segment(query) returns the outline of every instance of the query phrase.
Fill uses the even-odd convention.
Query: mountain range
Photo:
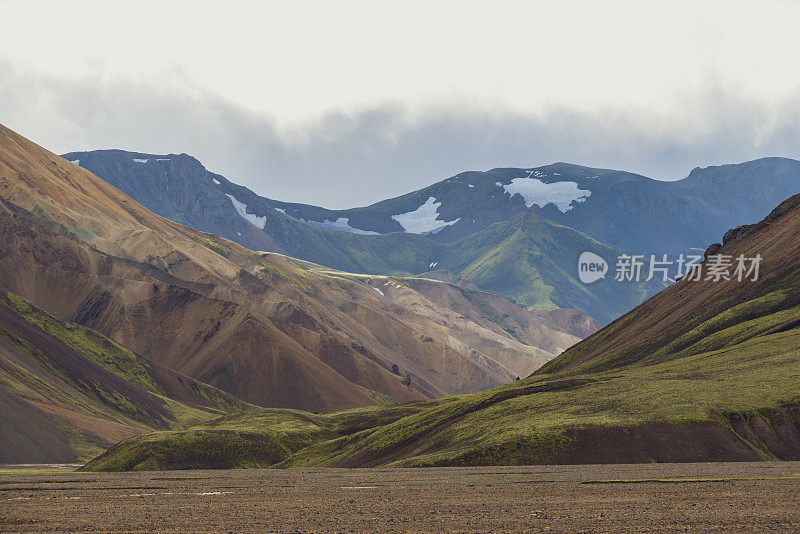
[[[238,242],[251,249],[277,252],[349,272],[466,280],[478,287],[504,295],[523,306],[543,309],[578,308],[605,325],[664,287],[659,281],[619,283],[606,278],[588,286],[576,278],[577,261],[581,253],[590,251],[613,262],[621,253],[663,256],[698,253],[730,228],[759,220],[781,201],[800,191],[800,162],[781,158],[767,158],[740,164],[694,169],[686,178],[669,183],[626,172],[561,163],[534,168],[511,168],[464,172],[420,190],[360,208],[337,210],[265,198],[206,169],[197,159],[185,154],[154,155],[116,150],[65,153],[63,157],[95,173],[162,217]]]
[[[208,465],[197,449],[210,456],[217,467],[258,466],[418,467],[423,466],[785,460],[800,460],[800,228],[800,194],[787,199],[759,223],[733,228],[703,263],[685,277],[546,364],[528,378],[482,392],[366,411],[345,411],[323,415],[250,411],[196,426],[192,432],[202,445],[191,450],[182,445],[185,434],[155,433],[125,440],[88,464],[87,470],[117,470],[198,467]],[[732,266],[726,276],[713,275],[720,256],[748,260],[748,271],[739,277]],[[256,437],[270,445],[268,454],[254,447]]]
[[[799,162],[773,158],[738,165],[699,169],[677,183],[657,182],[631,174],[558,164],[538,169],[508,169],[462,174],[418,192],[363,208],[338,211],[268,200],[207,171],[189,155],[152,156],[118,151],[56,155],[0,125],[0,407],[0,462],[74,461],[94,457],[85,470],[282,466],[393,466],[792,459],[800,458],[800,418],[797,357],[800,341],[800,195],[793,196]],[[685,246],[705,251],[702,265],[673,283],[579,282],[577,257],[587,250],[607,259],[624,252],[679,254]],[[711,272],[720,258],[761,258],[753,279],[693,277],[694,272]],[[766,201],[787,191],[790,198],[769,213]]]
[[[0,389],[4,404],[20,415],[3,423],[16,431],[5,435],[15,445],[2,448],[1,462],[34,462],[60,455],[60,461],[85,457],[121,437],[154,429],[176,428],[248,406],[290,408],[317,411],[419,400],[486,389],[525,376],[600,326],[580,311],[523,309],[501,296],[470,285],[420,277],[366,276],[315,264],[271,252],[255,252],[236,243],[160,217],[91,172],[61,158],[0,125],[0,338],[7,340],[0,350]],[[38,451],[29,444],[46,442],[51,436],[60,445]]]

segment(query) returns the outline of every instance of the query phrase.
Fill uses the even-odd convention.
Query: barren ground
[[[356,531],[421,532],[576,531],[599,532],[634,531],[800,531],[800,461],[760,463],[676,464],[398,469],[317,469],[149,472],[139,473],[76,473],[70,469],[0,468],[0,531],[100,530],[105,531]]]

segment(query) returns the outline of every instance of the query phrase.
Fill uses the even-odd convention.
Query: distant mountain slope
[[[612,261],[622,252],[605,245],[578,231],[543,218],[534,213],[521,213],[511,218],[492,225],[484,230],[451,244],[436,258],[436,267],[458,273],[470,282],[480,287],[513,297],[516,301],[535,308],[578,308],[605,324],[617,317],[621,310],[628,310],[665,287],[660,281],[620,283],[614,280],[613,270],[606,278],[588,285],[579,282],[577,270],[578,260],[583,252],[592,252]]]
[[[376,408],[368,412],[344,411],[314,420],[305,419],[295,427],[298,443],[279,459],[260,457],[261,465],[300,466],[397,466],[521,464],[800,460],[800,194],[784,202],[760,223],[728,231],[718,254],[734,258],[762,258],[759,274],[716,280],[706,278],[718,258],[712,253],[703,265],[701,281],[684,278],[547,364],[531,377],[492,390],[409,405],[401,412]],[[176,438],[159,433],[124,441],[88,464],[87,469],[126,469],[173,465],[170,456],[155,458],[151,451],[159,443]],[[234,416],[223,421],[226,428],[244,427],[269,435],[289,423],[259,422]],[[281,413],[285,419],[300,420],[301,414]],[[194,457],[189,467],[203,466],[202,458]]]
[[[96,174],[157,214],[179,223],[235,241],[250,249],[278,252],[335,268],[353,272],[407,275],[424,271],[440,245],[424,236],[405,234],[362,239],[362,235],[348,232],[328,231],[276,210],[286,204],[261,197],[249,190],[205,169],[199,161],[186,154],[153,155],[113,150],[69,153],[62,156]],[[325,209],[317,208],[321,214]]]
[[[411,275],[442,268],[479,286],[496,291],[525,306],[545,308],[579,308],[605,324],[664,286],[631,284],[610,287],[582,285],[575,280],[577,259],[582,251],[601,249],[612,255],[619,251],[597,241],[591,232],[570,232],[540,215],[550,213],[546,210],[528,209],[518,196],[515,201],[495,183],[523,171],[506,169],[480,173],[464,173],[426,189],[364,208],[335,211],[266,199],[205,169],[196,159],[184,154],[151,155],[114,150],[67,153],[64,157],[92,171],[160,215],[195,228],[231,239],[251,248],[274,251],[346,271],[373,274]],[[459,222],[445,227],[445,221],[437,221],[436,195],[442,196],[441,214],[452,212]],[[564,171],[577,169],[586,174],[588,169],[564,165]],[[433,234],[424,229],[439,226],[444,228]],[[621,225],[634,229],[634,224],[626,218]],[[401,221],[413,232],[403,232]],[[659,233],[667,231],[658,223]],[[504,251],[494,254],[498,246]]]
[[[457,285],[434,281],[440,288],[427,294],[412,287],[417,281],[398,277],[383,280],[387,287],[374,287],[347,272],[330,272],[275,253],[256,253],[235,243],[159,217],[95,175],[52,154],[7,129],[0,129],[0,285],[63,320],[91,327],[164,368],[211,385],[259,406],[326,410],[386,402],[402,402],[483,389],[513,380],[537,368],[579,339],[570,332],[588,333],[594,324],[578,311],[572,320],[520,308],[497,295],[476,296],[475,301],[494,302],[489,308],[469,304],[470,297]],[[506,306],[509,317],[496,318],[492,312]]]
[[[576,229],[612,247],[632,253],[681,253],[692,247],[701,247],[729,228],[763,219],[776,204],[800,191],[800,162],[784,158],[766,158],[738,164],[696,168],[684,179],[665,183],[627,172],[560,163],[534,168],[501,168],[484,172],[468,171],[416,191],[362,208],[335,210],[265,198],[204,169],[197,160],[187,155],[151,155],[114,150],[70,153],[63,155],[112,183],[160,215],[194,227],[217,224],[204,231],[227,231],[235,241],[258,239],[263,246],[252,244],[249,248],[280,247],[287,238],[264,242],[264,237],[232,234],[245,228],[232,204],[214,190],[235,197],[245,208],[245,214],[269,235],[285,221],[273,212],[284,212],[296,219],[330,230],[345,230],[360,234],[401,232],[418,248],[423,241],[411,237],[423,234],[438,242],[454,242],[521,213],[536,213],[545,218]]]
[[[497,365],[509,372],[508,380],[525,375],[525,369],[538,367],[576,342],[576,336],[582,338],[599,329],[599,323],[577,310],[539,310],[522,308],[497,294],[485,291],[462,281],[458,284],[446,283],[430,278],[354,274],[330,269],[298,260],[293,260],[310,271],[345,281],[351,281],[366,285],[395,305],[414,310],[414,315],[403,313],[402,320],[413,328],[425,332],[422,344],[449,337],[474,349],[471,357],[493,367]],[[376,337],[381,337],[383,328],[372,322],[369,327]],[[414,345],[398,346],[398,352],[414,353]],[[488,361],[484,355],[490,355],[495,364]]]
[[[383,233],[404,231],[402,214],[415,213],[417,227],[407,231],[416,231],[428,224],[431,238],[441,242],[454,242],[521,213],[534,213],[560,224],[576,229],[612,247],[631,253],[685,253],[689,247],[702,247],[729,228],[758,221],[767,215],[774,206],[800,191],[800,162],[784,158],[765,158],[740,164],[694,169],[687,178],[671,182],[657,181],[633,173],[561,163],[528,169],[504,168],[481,172],[465,172],[414,192],[366,207],[325,212],[328,221],[346,217],[351,225],[363,230]],[[289,214],[309,220],[323,220],[319,208],[279,204]]]

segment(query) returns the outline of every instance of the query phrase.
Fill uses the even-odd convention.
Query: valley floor
[[[690,530],[707,532],[730,531],[800,531],[797,497],[800,487],[800,462],[764,462],[756,463],[675,464],[383,469],[317,469],[143,472],[131,473],[78,473],[65,468],[0,468],[0,531],[100,530],[105,531],[338,531],[379,532],[434,531],[463,532],[543,531],[640,532]]]

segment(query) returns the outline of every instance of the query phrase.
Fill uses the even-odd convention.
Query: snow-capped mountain
[[[740,164],[695,169],[684,179],[670,182],[658,181],[633,173],[561,163],[535,168],[503,168],[482,172],[472,171],[462,173],[417,191],[363,208],[322,212],[319,208],[293,204],[279,206],[287,213],[306,220],[347,218],[350,226],[361,231],[423,233],[440,242],[453,242],[520,213],[534,213],[552,221],[574,228],[611,246],[634,253],[681,253],[692,247],[703,247],[716,240],[729,228],[756,221],[765,216],[774,205],[800,191],[800,162],[782,158],[766,158]]]
[[[339,210],[266,198],[205,169],[199,161],[186,154],[153,155],[113,150],[68,153],[63,157],[95,173],[161,216],[232,240],[256,250],[276,251],[334,268],[372,274],[415,274],[445,270],[453,274],[430,275],[463,277],[482,288],[496,291],[530,307],[577,307],[604,323],[617,317],[663,286],[656,284],[617,284],[604,280],[590,286],[580,285],[575,276],[578,255],[587,250],[612,258],[622,251],[637,254],[679,254],[719,241],[727,229],[759,220],[776,204],[800,190],[800,161],[776,158],[695,170],[686,178],[672,182],[658,181],[632,173],[560,163],[534,168],[508,168],[464,172],[423,189],[365,207]]]

